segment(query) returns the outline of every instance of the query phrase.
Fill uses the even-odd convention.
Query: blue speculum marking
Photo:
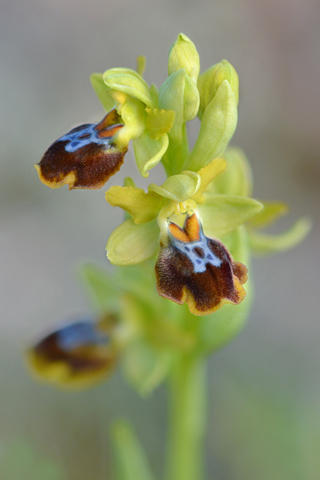
[[[83,346],[90,345],[100,345],[104,344],[108,342],[108,337],[102,331],[98,330],[94,323],[89,321],[79,321],[65,326],[57,332],[57,342],[59,347],[63,350],[67,351],[71,351],[76,348]]]
[[[95,129],[96,124],[91,124],[76,132],[69,133],[61,137],[58,141],[65,141],[69,142],[65,146],[65,151],[72,153],[90,144],[90,143],[94,143],[98,145],[103,145],[111,148],[110,141],[110,137],[99,137],[99,133]],[[79,138],[85,135],[89,138]]]
[[[207,264],[209,264],[215,267],[220,267],[222,263],[222,260],[215,256],[209,247],[208,240],[200,229],[200,240],[188,243],[188,247],[184,242],[178,240],[171,234],[171,241],[174,247],[183,253],[189,258],[193,265],[194,273],[201,273],[205,272]],[[203,254],[200,259],[198,254],[194,252],[197,247],[202,250]]]

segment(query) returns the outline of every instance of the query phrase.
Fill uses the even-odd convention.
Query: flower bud
[[[225,79],[227,80],[235,96],[237,104],[239,99],[239,79],[236,71],[230,63],[226,60],[223,60],[219,63],[214,65],[199,76],[198,83],[198,87],[200,95],[200,106],[198,114],[199,118],[201,119],[205,109],[210,102],[214,97],[218,89]]]
[[[168,77],[159,90],[159,107],[168,110],[172,110],[175,112],[175,116],[172,128],[169,135],[179,141],[182,135],[182,128],[184,123],[193,119],[197,115],[199,107],[199,93],[197,87],[185,70],[181,69]]]
[[[169,76],[173,73],[177,72],[181,69],[185,69],[186,72],[196,84],[198,79],[200,69],[200,65],[199,56],[195,46],[191,40],[185,35],[181,33],[171,47],[169,52],[168,67],[168,74]]]

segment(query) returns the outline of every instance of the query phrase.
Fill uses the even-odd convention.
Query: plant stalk
[[[205,358],[194,355],[182,355],[178,357],[169,380],[169,431],[166,480],[203,480],[204,476],[203,472],[204,468],[203,449],[203,442],[206,424],[206,389],[205,366]]]

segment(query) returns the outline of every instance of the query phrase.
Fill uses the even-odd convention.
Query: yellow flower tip
[[[226,303],[240,304],[247,294],[242,286],[247,281],[247,269],[243,264],[233,261],[229,253],[222,243],[216,240],[205,237],[197,215],[187,216],[183,229],[173,223],[168,224],[168,241],[161,245],[160,253],[155,268],[158,293],[163,297],[171,300],[179,304],[187,303],[191,312],[195,315],[206,315],[212,313],[220,308]]]
[[[112,109],[99,124],[87,124],[76,127],[53,143],[45,153],[42,158],[39,164],[35,166],[38,172],[39,178],[44,184],[52,188],[58,188],[68,183],[70,190],[78,188],[93,189],[101,188],[111,176],[115,174],[120,168],[123,162],[124,156],[127,150],[127,145],[120,149],[116,144],[117,133],[124,127],[119,122],[120,118],[115,109]]]
[[[28,365],[33,373],[37,378],[64,388],[85,388],[95,384],[104,379],[110,374],[113,369],[117,359],[117,354],[116,350],[104,328],[100,328],[99,324],[88,321],[80,321],[68,324],[44,337],[26,352],[26,357]]]

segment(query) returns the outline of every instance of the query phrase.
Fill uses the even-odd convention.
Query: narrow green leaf
[[[115,451],[114,461],[115,459],[115,471],[117,480],[155,480],[155,479],[151,471],[144,451],[128,422],[123,420],[115,423],[112,433],[112,438]]]

